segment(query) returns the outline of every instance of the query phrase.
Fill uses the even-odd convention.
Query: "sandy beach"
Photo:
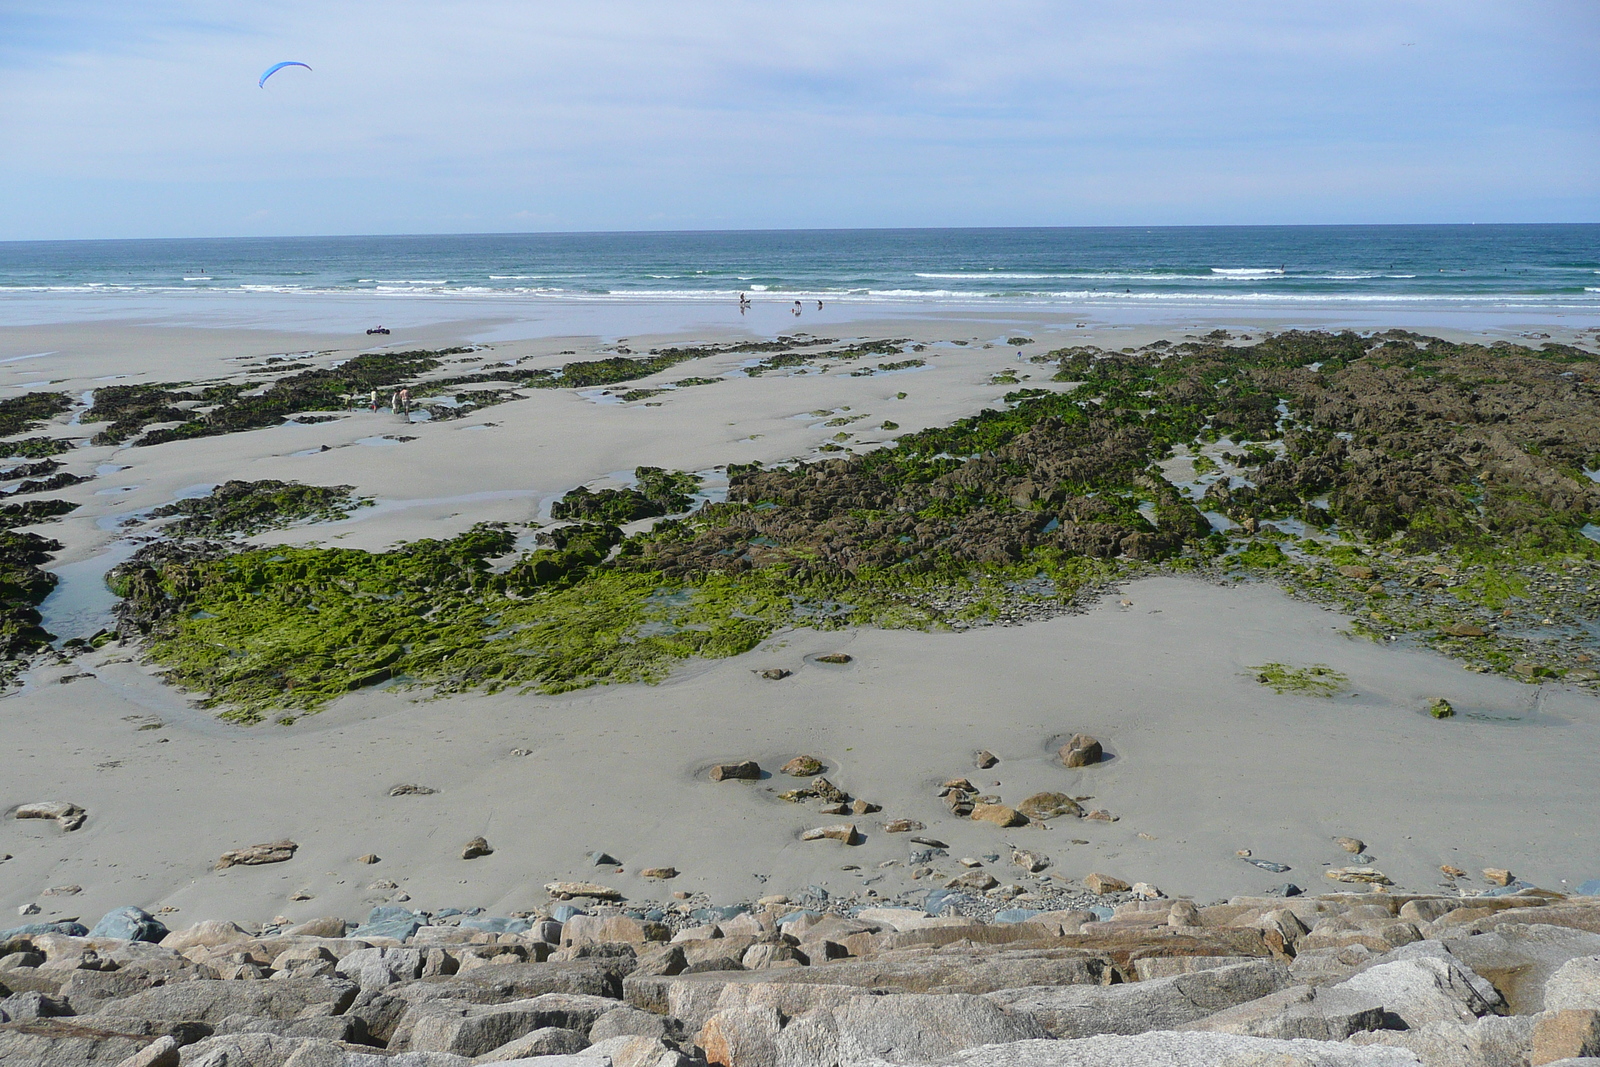
[[[642,902],[687,890],[723,904],[815,887],[882,900],[935,884],[912,878],[906,836],[882,831],[889,818],[916,819],[958,859],[1040,849],[1063,880],[1099,871],[1205,901],[1286,883],[1325,890],[1324,870],[1349,860],[1332,838],[1354,835],[1398,885],[1437,889],[1441,865],[1502,868],[1557,891],[1600,874],[1591,768],[1600,751],[1600,702],[1579,687],[1475,675],[1435,653],[1353,637],[1347,618],[1258,583],[1224,585],[1172,576],[1137,580],[1101,596],[1081,614],[963,633],[786,630],[740,657],[687,661],[663,684],[603,686],[558,696],[477,693],[447,697],[389,685],[359,691],[291,725],[230,726],[159,680],[131,641],[31,671],[0,703],[0,746],[9,754],[0,805],[64,799],[90,812],[76,832],[39,820],[0,820],[0,906],[90,919],[117,905],[174,909],[184,923],[213,917],[359,915],[376,903],[531,912],[553,879],[597,879]],[[83,507],[42,530],[65,545],[52,565],[65,579],[42,612],[58,637],[86,636],[108,620],[114,599],[99,583],[106,567],[129,553],[125,518],[235,478],[351,485],[377,502],[346,519],[256,536],[255,542],[379,549],[425,537],[453,537],[478,522],[548,520],[550,503],[575,486],[618,484],[637,464],[703,472],[714,496],[719,466],[817,457],[849,413],[847,447],[857,451],[994,406],[1016,385],[993,380],[1009,370],[1025,385],[1057,388],[1025,357],[1072,342],[1117,348],[1183,332],[1004,317],[790,324],[829,337],[915,339],[928,366],[893,373],[742,374],[747,355],[724,352],[659,374],[726,379],[625,404],[603,390],[548,389],[439,423],[358,409],[331,420],[146,447],[87,446],[69,454],[70,469],[98,476],[59,494]],[[77,395],[105,383],[217,380],[274,354],[325,367],[372,346],[365,336],[105,323],[8,328],[0,337],[5,390],[42,382]],[[753,758],[770,773],[798,754],[816,755],[839,787],[883,809],[856,819],[861,845],[798,840],[827,817],[775,797],[800,780],[706,781],[713,763]],[[449,368],[458,374],[513,360],[523,369],[656,346],[741,339],[728,327],[690,335],[526,337],[483,344]],[[1063,791],[1116,816],[1116,822],[1067,819],[1006,830],[950,816],[936,792],[956,776],[1012,804],[1037,791]],[[1251,668],[1273,662],[1329,664],[1351,680],[1334,699],[1278,694],[1256,683]],[[503,323],[441,323],[384,340],[392,350],[470,342]],[[212,871],[222,851],[287,837],[301,846],[290,863]],[[1099,737],[1112,759],[1069,772],[1054,752],[1073,733]],[[481,834],[494,854],[463,861],[463,843]],[[682,873],[669,883],[642,879],[638,871],[668,865]],[[1438,696],[1459,709],[1446,723],[1424,713]],[[599,849],[621,861],[598,869],[586,854]],[[1000,757],[987,771],[972,765],[980,748]],[[844,651],[848,665],[817,663],[815,655]],[[755,673],[774,666],[794,673],[774,682]],[[437,792],[391,797],[407,783]],[[1264,871],[1239,853],[1288,868]]]

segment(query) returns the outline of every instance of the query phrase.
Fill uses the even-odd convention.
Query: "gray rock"
[[[590,1047],[591,1041],[580,1031],[555,1027],[537,1029],[476,1058],[475,1063],[494,1063],[538,1056],[572,1055]]]
[[[1377,1047],[1361,1047],[1332,1042],[1272,1040],[1221,1034],[1156,1031],[1134,1036],[1107,1035],[1067,1041],[1029,1041],[980,1047],[937,1062],[942,1067],[1419,1067],[1420,1060],[1408,1050]]]
[[[105,914],[87,935],[96,938],[111,938],[158,943],[169,933],[168,928],[143,909],[130,905],[117,908]]]
[[[617,1005],[607,998],[556,993],[502,1004],[470,1005],[434,1000],[413,1005],[418,1017],[410,1024],[406,1045],[408,1050],[447,1052],[471,1057],[485,1054],[536,1029],[556,1027],[587,1032],[598,1018]]]
[[[1425,1067],[1527,1067],[1535,1019],[1531,1016],[1487,1016],[1471,1023],[1437,1022],[1412,1030],[1381,1030],[1353,1035],[1349,1042],[1356,1045],[1379,1045],[1409,1050],[1418,1055]]]
[[[1063,1039],[1105,1034],[1135,1034],[1153,1030],[1175,1029],[1231,1007],[1278,992],[1291,984],[1287,967],[1270,961],[1259,961],[1147,981],[1107,986],[1040,986],[1003,990],[988,995],[989,999],[1015,1015],[1027,1015],[1039,1021],[1050,1036]]]
[[[180,1067],[180,1046],[175,1037],[167,1035],[159,1038],[140,1051],[120,1062],[116,1067]]]
[[[1540,924],[1502,924],[1491,931],[1474,936],[1448,937],[1441,942],[1452,954],[1475,972],[1491,982],[1504,998],[1509,1010],[1516,1014],[1530,1014],[1544,1009],[1545,984],[1565,963],[1575,958],[1600,955],[1600,934],[1570,928]]]
[[[596,1043],[574,1058],[588,1063],[584,1067],[596,1067],[609,1061],[612,1067],[657,1067],[664,1062],[676,1065],[683,1059],[677,1052],[658,1038],[645,1036],[632,1035],[615,1037]],[[543,1061],[534,1060],[526,1067],[544,1067]]]
[[[837,1028],[840,1056],[846,1060],[878,1056],[901,1062],[920,1063],[964,1048],[1043,1037],[1045,1031],[1034,1019],[1009,1014],[984,997],[961,994],[928,995],[903,994],[895,996],[855,998],[830,1010]]]
[[[589,1039],[596,1042],[619,1036],[635,1036],[664,1037],[667,1033],[667,1021],[663,1016],[624,1005],[610,1009],[596,1021],[589,1031]]]
[[[1188,1030],[1276,1040],[1341,1041],[1356,1033],[1401,1024],[1397,1017],[1390,1016],[1382,1007],[1363,997],[1301,985],[1212,1014],[1182,1028]]]
[[[260,981],[232,981],[198,980],[157,987],[106,1003],[93,1015],[83,1018],[99,1020],[113,1015],[152,1020],[180,1020],[215,1022],[232,1015],[259,1016],[280,1019],[291,1018],[315,1006],[333,1014],[340,1013],[353,1002],[358,991],[356,983],[340,979],[315,977]]]
[[[1331,987],[1332,991],[1364,997],[1401,1018],[1408,1027],[1414,1028],[1438,1021],[1469,1022],[1496,1006],[1482,994],[1470,970],[1452,958],[1421,957],[1397,960],[1373,967]]]
[[[425,924],[422,917],[408,909],[396,906],[379,906],[373,908],[363,924],[348,935],[355,939],[384,937],[404,940],[412,936]]]
[[[257,1033],[288,1037],[306,1038],[364,1044],[369,1043],[370,1036],[362,1017],[347,1015],[317,1015],[305,1018],[276,1019],[242,1015],[227,1016],[215,1024],[212,1032],[217,1035]]]
[[[417,978],[423,973],[424,955],[420,950],[408,948],[370,948],[351,952],[338,961],[335,967],[336,973],[357,983],[363,991],[381,989],[399,982]]]
[[[1575,958],[1564,963],[1545,984],[1543,1009],[1549,1011],[1573,1010],[1577,1009],[1600,1010],[1600,955]]]
[[[13,993],[0,1001],[0,1020],[13,1022],[46,1018],[69,1016],[75,1014],[68,1001],[36,991]]]
[[[173,1035],[181,1046],[205,1036],[205,1028],[186,1023],[174,1024],[132,1019],[104,1019],[52,1018],[28,1023],[25,1029],[8,1027],[0,1030],[0,1064],[28,1067],[116,1067],[161,1037]]]
[[[84,937],[88,935],[88,928],[75,921],[64,921],[62,922],[32,923],[0,931],[0,942],[42,934],[57,934],[76,937]]]

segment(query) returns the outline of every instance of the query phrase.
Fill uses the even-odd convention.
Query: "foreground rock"
[[[1600,1051],[1600,899],[1526,891],[1477,898],[1360,891],[1297,898],[1239,897],[1221,905],[1109,896],[1116,909],[1010,913],[1011,923],[932,913],[996,880],[980,865],[916,906],[801,908],[776,892],[756,905],[712,910],[687,902],[642,908],[617,903],[619,891],[590,883],[549,883],[552,905],[530,917],[434,916],[391,905],[374,908],[359,927],[332,916],[281,929],[211,920],[170,932],[139,907],[113,909],[90,930],[76,923],[34,924],[0,936],[0,1063],[48,1067],[467,1067],[487,1063],[551,1067],[775,1067],[915,1065],[1353,1067],[1528,1067]],[[1013,864],[1045,861],[1017,849]]]

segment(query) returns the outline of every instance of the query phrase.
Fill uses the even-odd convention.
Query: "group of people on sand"
[[[742,315],[754,304],[749,297],[741,291],[738,295],[738,306]],[[802,314],[803,306],[801,300],[795,300],[791,309],[793,315],[797,317]],[[820,311],[823,307],[823,303],[819,298],[816,302],[816,310]]]
[[[411,398],[408,388],[402,387],[391,395],[389,406],[393,414],[399,414],[403,413],[409,415]],[[380,406],[380,394],[378,389],[374,388],[370,393],[368,400],[371,412],[377,413]]]

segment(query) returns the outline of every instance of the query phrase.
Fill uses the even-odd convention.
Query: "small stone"
[[[596,850],[585,854],[593,866],[619,866],[621,861],[606,852]]]
[[[856,843],[857,835],[856,828],[853,823],[841,823],[805,830],[799,838],[803,841],[811,841],[827,839],[836,840],[848,845]]]
[[[289,899],[292,901],[304,901],[314,899],[311,893],[304,890],[300,890],[290,895]]]
[[[1060,760],[1067,768],[1081,768],[1101,762],[1104,756],[1102,744],[1097,740],[1086,735],[1074,735],[1059,751]]]
[[[677,890],[672,893],[673,899],[681,901],[688,900],[692,894],[688,891],[682,890]]]
[[[969,868],[979,868],[983,866],[983,862],[975,858],[965,857],[957,861],[961,866]]]
[[[781,680],[791,676],[792,672],[790,670],[782,668],[768,668],[755,671],[760,677],[766,680]]]
[[[976,804],[970,817],[975,821],[984,821],[1000,827],[1006,828],[1024,825],[1029,821],[1027,817],[1015,809],[1002,804]]]
[[[52,819],[65,831],[69,832],[80,828],[88,815],[85,809],[71,802],[57,801],[45,801],[19,805],[13,816],[18,819]]]
[[[18,907],[17,914],[24,916],[39,914],[42,909],[35,903],[31,902]]]
[[[399,784],[390,789],[388,795],[392,797],[432,795],[438,793],[436,789],[416,784]]]
[[[1444,635],[1458,637],[1482,637],[1487,636],[1487,631],[1482,627],[1475,624],[1464,622],[1458,622],[1442,628],[1440,632]]]
[[[881,810],[881,806],[858,798],[853,801],[850,806],[850,810],[853,814],[862,815],[875,813]]]
[[[735,763],[713,765],[709,773],[710,780],[716,782],[728,780],[759,780],[761,773],[761,769],[758,763],[752,760],[746,760]]]
[[[599,884],[576,882],[553,882],[545,885],[546,893],[558,899],[569,899],[575,897],[586,897],[605,900],[619,900],[623,894],[616,890]]]
[[[219,870],[236,865],[257,865],[284,862],[292,858],[299,845],[286,839],[274,842],[252,845],[245,848],[231,850],[222,854],[214,868]]]
[[[1129,891],[1131,888],[1130,884],[1122,880],[1095,872],[1090,874],[1083,879],[1083,884],[1092,892],[1098,895],[1105,895]]]
[[[1547,1010],[1536,1015],[1531,1044],[1531,1063],[1535,1065],[1560,1062],[1587,1062],[1588,1057],[1600,1056],[1600,1013],[1591,1008],[1571,1008],[1562,1010]]]
[[[380,857],[375,854],[369,853],[357,858],[357,862],[368,865],[376,864],[380,862]]]
[[[46,888],[40,895],[50,897],[59,896],[73,896],[83,892],[82,885],[72,884]]]
[[[1455,711],[1448,699],[1438,698],[1431,702],[1428,709],[1430,716],[1439,719],[1454,717]]]
[[[640,870],[640,876],[648,879],[659,880],[669,880],[677,877],[679,873],[676,868],[669,866],[663,867],[651,867]]]
[[[1246,848],[1244,849],[1240,849],[1236,851],[1236,857],[1248,859],[1253,855],[1253,850]]]
[[[1087,813],[1084,818],[1090,820],[1099,821],[1114,822],[1119,821],[1120,817],[1113,814],[1105,809],[1097,809]]]
[[[971,889],[981,891],[986,891],[999,885],[999,881],[986,871],[976,869],[955,877],[945,883],[945,889]]]
[[[978,791],[968,778],[952,778],[943,783],[942,788],[948,790],[956,790],[968,793],[974,793]]]
[[[909,838],[911,843],[923,845],[929,848],[938,849],[944,849],[949,847],[946,843],[937,839],[919,836]]]
[[[781,773],[794,777],[813,777],[820,774],[825,768],[823,763],[814,756],[807,755],[795,756],[781,768]]]
[[[398,884],[390,880],[379,880],[368,885],[368,891],[391,891],[399,888]]]
[[[883,828],[886,833],[900,833],[920,831],[926,828],[924,824],[915,820],[900,818],[887,821]]]
[[[1050,859],[1042,854],[1029,850],[1016,849],[1012,851],[1011,859],[1012,863],[1032,873],[1036,873],[1045,869],[1050,865]]]
[[[1337,567],[1338,572],[1343,576],[1358,580],[1369,581],[1375,577],[1375,572],[1372,567],[1356,564],[1349,564]]]
[[[830,782],[824,777],[816,777],[810,784],[809,788],[813,795],[829,803],[836,804],[844,804],[850,801],[849,795]]]
[[[1163,898],[1165,895],[1159,888],[1152,884],[1144,882],[1133,883],[1131,890],[1132,894],[1141,899],[1150,900]]]
[[[1445,864],[1440,867],[1441,872],[1451,878],[1463,878],[1467,876],[1467,872],[1463,869],[1449,864]]]
[[[999,761],[998,757],[988,750],[981,750],[974,755],[974,765],[980,769],[989,769],[996,765]]]
[[[1334,838],[1335,843],[1348,853],[1355,854],[1361,854],[1365,849],[1365,844],[1359,839],[1346,836],[1341,836]]]
[[[493,849],[484,837],[479,836],[472,839],[464,846],[461,855],[464,860],[468,860],[487,856],[493,853]]]
[[[1363,867],[1353,866],[1341,868],[1332,868],[1324,872],[1326,877],[1336,881],[1347,883],[1359,883],[1381,885],[1393,885],[1392,881],[1382,872],[1372,867]]]
[[[1057,792],[1040,792],[1027,797],[1017,805],[1018,810],[1031,819],[1046,819],[1064,816],[1081,816],[1084,810],[1071,796]]]
[[[1156,836],[1143,832],[1139,832],[1136,836],[1143,840],[1152,842],[1157,840]]]
[[[1495,885],[1504,887],[1510,884],[1513,880],[1512,872],[1506,869],[1486,868],[1481,871],[1485,879]]]
[[[843,653],[830,653],[817,656],[816,661],[822,663],[837,665],[849,664],[854,659],[850,655]]]
[[[532,755],[532,750],[525,748],[515,748],[510,751],[511,755],[515,757],[524,757]]]

